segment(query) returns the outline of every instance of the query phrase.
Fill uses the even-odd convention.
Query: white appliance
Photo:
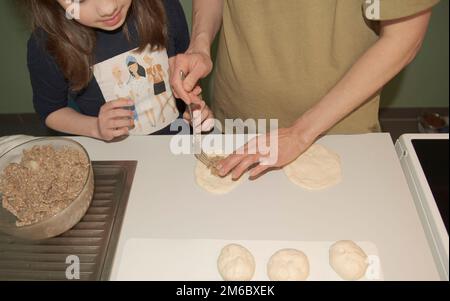
[[[449,222],[449,200],[448,189],[449,161],[448,162],[449,151],[448,144],[449,134],[408,134],[400,137],[396,144],[396,148],[402,167],[415,202],[416,208],[420,217],[438,269],[442,280],[449,280],[449,236],[448,232]]]

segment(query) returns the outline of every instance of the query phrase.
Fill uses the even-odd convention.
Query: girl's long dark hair
[[[73,20],[66,19],[66,12],[56,0],[28,0],[30,5],[33,29],[39,29],[44,31],[47,35],[47,42],[46,46],[48,51],[55,59],[70,84],[72,90],[77,91],[81,90],[87,86],[93,76],[91,68],[94,58],[94,52],[96,41],[94,29],[84,26]],[[162,50],[166,45],[167,38],[166,23],[166,18],[163,5],[162,0],[133,0],[127,18],[132,17],[139,37],[139,51],[143,50],[150,44],[153,50]],[[129,39],[129,30],[126,22],[124,26],[124,31]]]

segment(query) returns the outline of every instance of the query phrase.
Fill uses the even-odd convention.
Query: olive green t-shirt
[[[223,16],[223,27],[221,31],[214,81],[212,107],[217,118],[222,122],[226,119],[279,119],[279,127],[288,127],[307,110],[323,98],[326,94],[344,75],[362,54],[376,42],[379,37],[376,33],[377,20],[387,20],[410,16],[428,9],[439,2],[439,0],[379,0],[379,11],[375,8],[377,0],[225,0]],[[329,133],[363,133],[380,131],[378,117],[379,93],[331,129]]]

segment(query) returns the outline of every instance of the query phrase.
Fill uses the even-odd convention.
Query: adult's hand
[[[247,144],[236,152],[220,162],[217,167],[219,170],[219,176],[225,176],[232,172],[233,179],[239,179],[250,167],[250,178],[255,178],[263,174],[266,170],[276,168],[281,168],[290,163],[296,159],[313,144],[314,140],[305,139],[305,136],[294,127],[289,128],[282,128],[267,134],[259,136],[253,139]],[[275,154],[264,151],[257,146],[261,143],[264,145],[264,150],[275,150]],[[275,141],[278,143],[277,148],[271,144]],[[271,141],[271,135],[273,135]]]
[[[175,97],[183,100],[186,104],[195,103],[199,103],[197,98],[189,93],[192,93],[197,86],[200,79],[205,78],[212,71],[213,65],[211,58],[208,54],[200,52],[189,52],[191,53],[180,54],[169,60],[170,74],[170,81]],[[182,79],[181,72],[186,76],[184,80]]]
[[[198,109],[193,111],[194,119],[192,117],[188,108],[187,108],[183,115],[184,120],[194,126],[198,127],[193,130],[196,132],[206,132],[211,131],[214,126],[214,114],[202,99],[200,105],[196,105]],[[196,121],[195,118],[199,118]]]

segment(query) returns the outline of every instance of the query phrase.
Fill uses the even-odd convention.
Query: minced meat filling
[[[34,146],[32,149],[23,151],[23,156],[20,163],[12,163],[7,166],[0,175],[0,192],[2,195],[2,206],[17,217],[16,225],[19,227],[33,224],[43,220],[56,214],[67,207],[79,194],[82,190],[88,176],[90,163],[86,155],[78,150],[67,147],[56,149],[48,145],[43,146]]]

